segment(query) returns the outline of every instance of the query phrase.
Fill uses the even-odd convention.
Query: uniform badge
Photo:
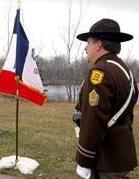
[[[101,83],[103,79],[104,75],[104,72],[103,72],[99,70],[93,70],[91,76],[90,75],[90,80],[92,84],[97,85]]]
[[[99,101],[99,97],[98,93],[94,90],[90,92],[89,95],[89,105],[92,106],[97,106]]]

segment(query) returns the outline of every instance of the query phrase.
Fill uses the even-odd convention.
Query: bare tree
[[[68,99],[68,101],[72,101],[72,99],[75,100],[75,82],[75,80],[73,84],[73,81],[71,77],[71,73],[75,73],[75,70],[77,69],[73,69],[71,64],[72,54],[72,50],[74,47],[75,40],[77,33],[79,27],[82,19],[83,18],[82,9],[82,1],[80,1],[79,8],[80,8],[78,16],[76,22],[75,21],[75,13],[73,13],[73,3],[71,0],[70,3],[68,7],[68,16],[67,27],[65,31],[61,35],[62,38],[64,42],[66,49],[66,56],[68,64],[68,69],[66,69],[66,73],[65,71],[67,77],[66,84],[66,88]],[[78,48],[75,56],[75,60],[77,60],[77,59],[81,45],[80,44]],[[74,50],[75,52],[75,49]]]
[[[135,78],[138,83],[139,81],[139,72],[138,74],[139,70],[139,63],[137,59],[135,59],[131,58],[131,54],[133,50],[134,46],[134,43],[129,51],[128,49],[128,54],[126,60],[125,58],[125,62],[134,75]]]
[[[139,81],[139,64],[138,60],[128,59],[130,60],[126,61],[126,63],[127,65],[134,75],[135,78],[138,83]]]
[[[10,46],[11,38],[12,35],[11,36],[11,32],[12,34],[10,24],[11,20],[11,13],[12,5],[11,1],[8,1],[7,4],[6,8],[5,6],[5,10],[6,14],[5,12],[6,25],[7,23],[6,28],[6,34],[7,40],[6,38],[7,43],[6,41],[6,46],[4,48],[5,58],[7,54]]]
[[[0,60],[0,70],[1,70],[3,66],[5,61],[5,57],[1,57]]]

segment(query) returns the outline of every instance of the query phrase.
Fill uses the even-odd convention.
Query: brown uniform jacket
[[[115,54],[107,54],[98,59],[97,61],[89,72],[88,76],[84,83],[83,89],[81,91],[82,101],[81,99],[79,104],[82,115],[80,130],[80,134],[78,146],[76,154],[76,161],[80,166],[88,168],[94,168],[100,171],[109,172],[119,172],[132,170],[133,168],[137,166],[137,161],[134,140],[132,126],[134,116],[133,115],[133,111],[135,104],[137,100],[138,94],[137,85],[134,79],[134,91],[130,102],[128,106],[118,120],[112,127],[108,128],[108,122],[122,106],[125,102],[128,97],[130,90],[130,81],[125,74],[119,67],[112,63],[108,63],[107,59],[119,63],[125,70],[129,75],[129,70],[122,60],[118,58]]]

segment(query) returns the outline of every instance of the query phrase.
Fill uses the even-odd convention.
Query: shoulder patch
[[[95,85],[100,84],[102,81],[104,76],[104,72],[103,72],[99,70],[92,70],[92,73],[90,77],[90,82]]]
[[[98,93],[94,90],[90,92],[89,95],[89,105],[92,106],[97,106],[99,102],[99,97]]]

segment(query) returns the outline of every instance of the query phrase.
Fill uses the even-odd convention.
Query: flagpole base
[[[18,156],[18,160],[16,160],[16,156],[15,155],[11,155],[13,156],[5,157],[1,158],[0,163],[0,169],[13,169],[11,168],[18,169],[22,174],[26,175],[30,175],[33,174],[34,171],[39,167],[39,163],[33,159],[25,157],[22,157]]]

